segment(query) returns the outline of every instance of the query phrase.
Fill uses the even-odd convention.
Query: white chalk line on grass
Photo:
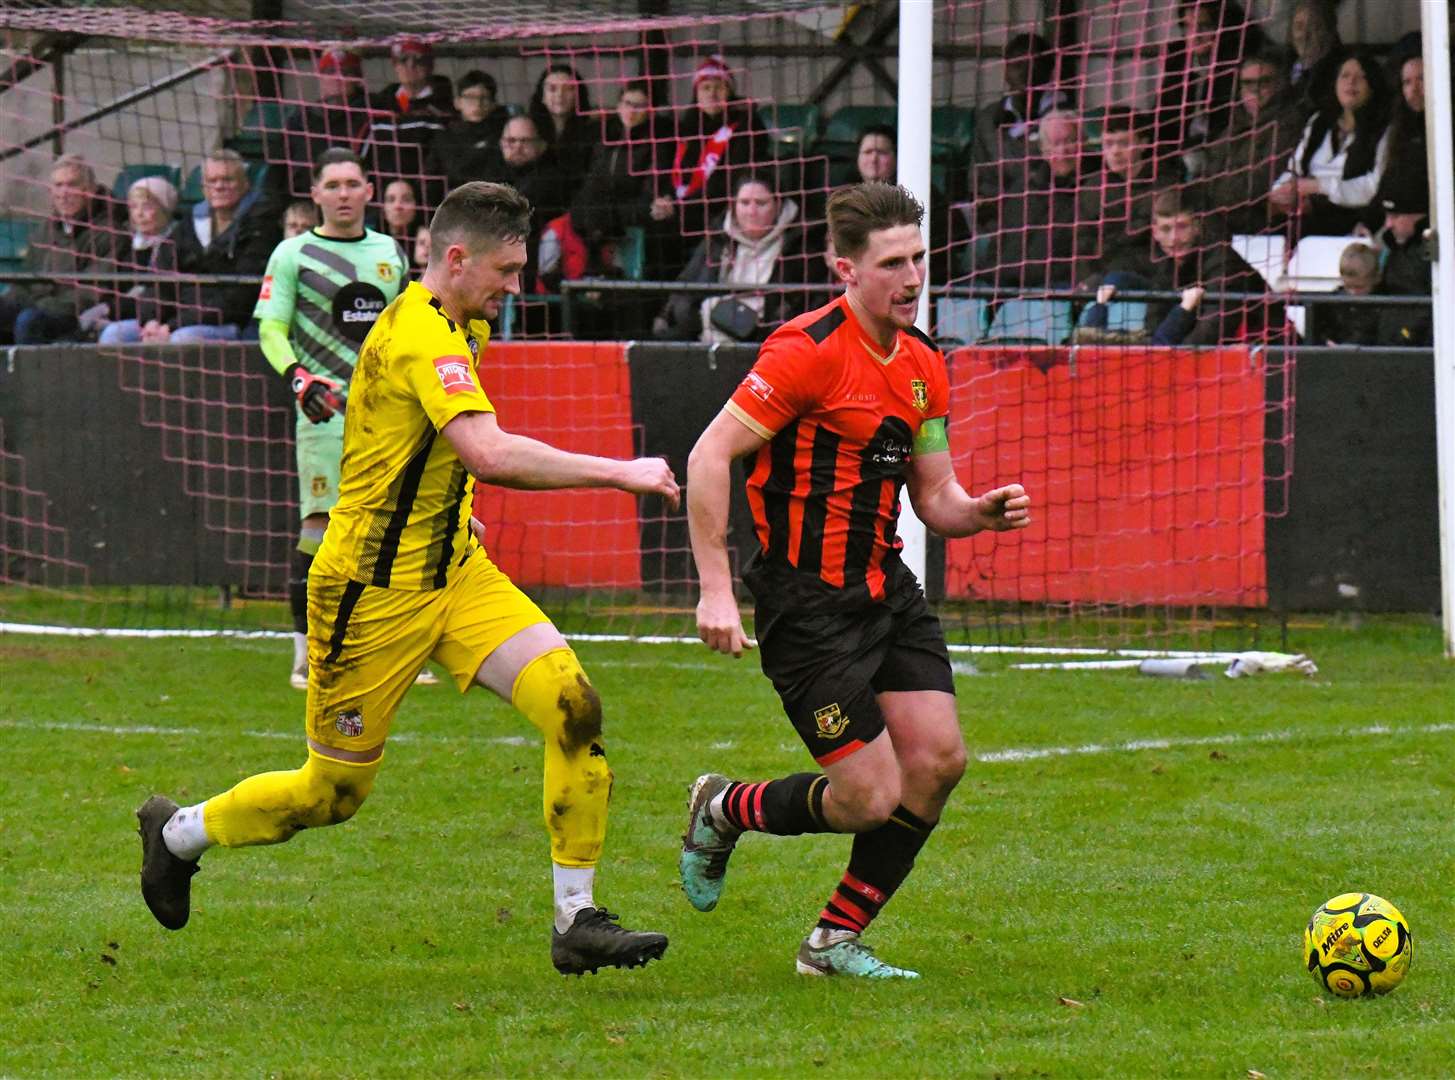
[[[86,638],[129,638],[152,639],[180,638],[263,639],[291,639],[291,632],[256,630],[157,629],[74,627],[24,623],[0,622],[0,633]],[[1078,647],[949,644],[950,653],[1105,657],[1198,659],[1231,662],[1239,653],[1211,653],[1193,650],[1121,649]],[[665,644],[701,645],[701,639],[691,636],[634,636],[623,634],[568,634],[567,639],[580,642],[654,645]]]
[[[1257,733],[1228,733],[1212,736],[1155,738],[1104,744],[1095,743],[1073,746],[1010,749],[975,754],[976,761],[987,764],[1027,762],[1059,757],[1083,756],[1230,745],[1290,742],[1302,739],[1393,737],[1451,732],[1455,730],[1455,723],[1402,726],[1374,725],[1359,728],[1330,731],[1283,730]]]
[[[1082,745],[1008,749],[974,754],[975,761],[985,764],[1013,764],[1063,757],[1090,756],[1230,745],[1279,743],[1307,739],[1397,737],[1455,732],[1455,722],[1402,726],[1376,725],[1330,731],[1283,730],[1254,733],[1228,733],[1211,736],[1140,739],[1114,743],[1091,743]],[[96,723],[0,718],[0,728],[90,734],[218,738],[221,734],[191,727],[169,727],[154,725],[105,725]],[[465,735],[449,739],[408,732],[391,736],[391,742],[426,744],[475,740]],[[265,730],[250,730],[226,734],[237,737],[302,741],[302,733]],[[477,740],[491,745],[522,746],[534,744],[535,739],[514,735]],[[720,743],[713,748],[730,747],[732,743]]]

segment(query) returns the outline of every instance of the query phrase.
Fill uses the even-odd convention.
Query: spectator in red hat
[[[770,150],[767,132],[757,117],[750,102],[739,98],[731,69],[719,54],[701,60],[693,76],[693,104],[677,113],[674,137],[668,142],[658,195],[657,211],[676,210],[684,245],[679,257],[706,237],[713,222],[720,221],[731,203],[728,174],[740,166],[770,163]]]
[[[290,192],[296,198],[305,198],[312,187],[312,164],[319,154],[333,146],[351,150],[377,172],[378,163],[373,158],[372,128],[375,120],[390,121],[389,113],[375,111],[370,105],[362,74],[362,63],[357,53],[339,48],[321,51],[316,64],[318,103],[300,109],[286,123],[284,141]]]
[[[373,131],[378,165],[375,183],[380,187],[395,178],[406,178],[425,188],[425,160],[430,144],[456,117],[451,79],[433,72],[434,63],[432,46],[417,38],[407,37],[395,42],[391,48],[391,56],[397,80],[371,96],[370,103],[383,117],[374,122]]]
[[[538,79],[528,110],[540,134],[555,152],[556,159],[574,190],[588,173],[602,134],[602,119],[592,113],[592,105],[588,89],[575,68],[567,64],[558,63],[548,66]]]

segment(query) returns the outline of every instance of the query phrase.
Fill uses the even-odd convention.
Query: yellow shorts
[[[418,591],[377,587],[312,571],[309,578],[308,601],[309,681],[306,724],[308,737],[327,747],[352,751],[371,751],[385,742],[397,705],[429,658],[449,671],[461,693],[469,688],[483,660],[506,640],[528,626],[550,621],[477,547],[442,589]]]

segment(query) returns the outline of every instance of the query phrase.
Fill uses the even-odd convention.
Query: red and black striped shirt
[[[819,597],[832,606],[852,606],[885,598],[886,572],[894,571],[902,545],[896,534],[900,493],[922,423],[948,414],[949,390],[944,358],[925,335],[914,329],[899,332],[888,356],[882,355],[858,322],[846,297],[794,319],[775,331],[762,346],[756,363],[725,406],[734,417],[770,442],[757,453],[748,481],[748,494],[767,578],[795,590],[783,599],[799,603]]]

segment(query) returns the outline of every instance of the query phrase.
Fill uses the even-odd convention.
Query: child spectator
[[[571,190],[575,190],[588,171],[601,138],[601,121],[593,114],[589,92],[575,68],[566,64],[552,64],[542,73],[538,80],[528,107],[528,112],[541,136],[554,152],[555,159],[565,175]]]
[[[1316,305],[1313,315],[1316,338],[1321,338],[1326,345],[1354,345],[1371,346],[1379,343],[1382,308],[1370,305],[1342,305],[1330,303]],[[1339,263],[1341,287],[1330,295],[1362,297],[1379,294],[1382,290],[1379,252],[1367,242],[1360,239],[1347,245],[1341,253]]]
[[[319,224],[317,205],[308,200],[296,200],[288,205],[285,211],[283,221],[283,238],[288,239],[309,231]]]
[[[483,178],[494,155],[498,153],[499,138],[510,115],[506,106],[497,103],[497,82],[488,72],[471,69],[460,80],[454,102],[459,117],[435,136],[430,146],[426,168],[430,177],[445,177],[445,191],[437,192],[430,200],[431,205],[437,205],[444,193],[466,182]]]
[[[1388,158],[1387,118],[1389,95],[1381,68],[1365,55],[1348,54],[1339,62],[1336,79],[1320,110],[1308,122],[1287,168],[1270,192],[1269,201],[1276,211],[1294,216],[1299,235],[1344,235],[1350,233],[1374,198]]]

